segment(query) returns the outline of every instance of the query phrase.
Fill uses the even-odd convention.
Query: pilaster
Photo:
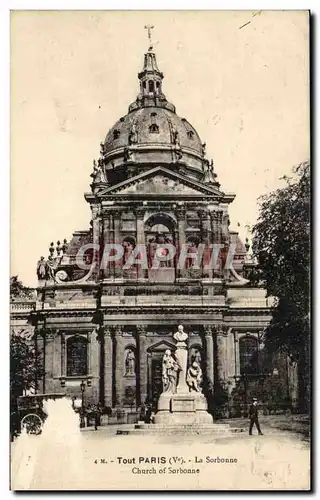
[[[139,384],[140,396],[141,404],[144,404],[147,398],[148,380],[147,381],[148,373],[148,364],[147,353],[146,336],[147,332],[145,326],[137,326],[137,341],[139,357]]]
[[[209,326],[204,326],[205,343],[206,355],[206,376],[210,386],[213,387],[214,383],[214,350],[213,335],[213,331],[212,327],[208,325]]]
[[[113,344],[112,333],[110,329],[106,327],[104,331],[104,354],[103,358],[104,364],[104,402],[105,406],[112,407],[113,405],[113,358],[114,354],[113,353]]]

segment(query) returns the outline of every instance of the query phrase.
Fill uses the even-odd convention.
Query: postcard
[[[17,491],[119,490],[178,491],[310,491],[310,465],[310,150],[309,11],[75,11],[11,11],[11,170],[10,391],[11,489]]]

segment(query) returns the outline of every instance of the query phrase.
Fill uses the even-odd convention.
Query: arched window
[[[255,374],[259,373],[258,352],[258,348],[259,344],[257,339],[251,336],[246,336],[239,339],[240,362],[240,374]]]
[[[88,347],[86,339],[80,336],[72,336],[67,341],[67,376],[86,376],[88,367],[88,354],[87,349]]]
[[[116,130],[113,131],[113,138],[114,140],[119,138],[120,136],[120,131],[116,129]]]
[[[157,124],[151,124],[149,127],[149,132],[152,133],[159,133],[159,128]]]
[[[151,80],[149,82],[149,92],[154,92],[154,82],[155,81]]]

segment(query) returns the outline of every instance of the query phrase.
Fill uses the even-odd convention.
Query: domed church
[[[100,157],[95,159],[85,198],[91,209],[91,220],[89,229],[75,232],[70,239],[50,244],[48,257],[40,259],[37,266],[38,283],[37,300],[28,308],[13,304],[12,323],[14,329],[29,331],[35,343],[37,355],[44,361],[45,374],[37,383],[37,390],[42,393],[64,393],[80,398],[82,388],[85,404],[98,403],[109,410],[109,415],[138,413],[146,403],[155,407],[162,390],[162,358],[167,349],[175,350],[173,334],[181,323],[188,335],[188,363],[198,360],[203,372],[203,392],[214,401],[215,395],[223,390],[229,397],[244,374],[259,375],[259,352],[261,348],[263,331],[271,319],[270,306],[264,289],[253,278],[256,265],[248,254],[249,245],[241,242],[236,232],[230,230],[228,207],[236,195],[225,192],[219,183],[213,160],[206,157],[206,144],[186,118],[178,116],[174,105],[168,101],[163,88],[164,75],[159,68],[154,50],[150,44],[138,76],[138,93],[135,101],[129,105],[128,112],[113,125],[100,145]]]

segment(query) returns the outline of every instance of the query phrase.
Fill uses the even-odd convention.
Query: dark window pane
[[[73,337],[68,340],[67,345],[67,376],[83,376],[87,375],[87,344],[86,339],[82,338],[77,338]]]
[[[240,356],[240,373],[243,374],[247,373],[248,374],[256,374],[259,372],[258,359],[258,340],[251,337],[245,337],[240,340],[239,344]]]

